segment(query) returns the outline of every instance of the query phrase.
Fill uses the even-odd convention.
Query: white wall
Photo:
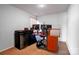
[[[54,27],[60,28],[58,27],[60,27],[59,22],[59,14],[52,14],[50,15],[42,16],[38,17],[38,21],[42,23],[43,24],[50,24]]]
[[[62,41],[66,41],[67,32],[65,31],[67,31],[66,27],[67,23],[67,12],[61,12],[63,13],[58,13],[49,15],[43,16],[38,17],[38,21],[43,24],[43,23],[47,24],[51,24],[53,28],[60,28],[61,30],[61,38],[58,40]]]
[[[60,19],[61,33],[60,41],[62,41],[66,42],[67,38],[67,34],[68,30],[67,29],[68,25],[67,27],[68,21],[67,12],[64,13],[59,16],[61,16]]]
[[[68,34],[67,45],[70,52],[70,54],[79,54],[79,5],[74,5],[76,4],[72,5],[71,5],[68,11]]]
[[[0,5],[0,51],[2,51],[3,50],[14,46],[14,31],[17,30],[21,30],[25,28],[23,27],[29,27],[30,25],[30,18],[29,18],[31,15],[21,10],[19,10],[19,9],[9,5]]]
[[[30,26],[31,28],[33,24],[41,24],[37,19],[37,17],[36,16],[32,16],[30,19]]]

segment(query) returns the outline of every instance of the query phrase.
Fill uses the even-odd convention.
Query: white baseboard
[[[9,49],[15,47],[13,46],[0,50],[0,52],[2,52]]]

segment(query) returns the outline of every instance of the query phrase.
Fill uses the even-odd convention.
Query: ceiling
[[[45,7],[43,8],[39,8],[37,5],[39,4],[13,4],[12,6],[16,7],[25,11],[33,15],[37,16],[41,16],[50,14],[62,12],[67,11],[67,10],[69,6],[69,4],[45,4]]]

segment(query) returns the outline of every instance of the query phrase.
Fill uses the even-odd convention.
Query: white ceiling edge
[[[69,6],[64,10],[59,12],[48,13],[48,14],[40,15],[38,16],[38,15],[34,15],[33,13],[29,12],[21,8],[17,7],[17,6],[13,6],[16,5],[16,4],[10,4],[11,6],[15,7],[21,10],[22,10],[34,16],[40,17],[40,16],[45,16],[46,15],[58,14],[58,13],[67,12],[70,5],[70,4],[67,4]],[[17,4],[17,5],[19,5]],[[23,4],[22,4],[23,5]],[[62,5],[63,5],[63,4]]]

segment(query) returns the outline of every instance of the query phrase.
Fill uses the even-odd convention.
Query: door
[[[47,47],[49,51],[56,52],[58,51],[58,37],[52,36],[48,36],[48,40]]]

